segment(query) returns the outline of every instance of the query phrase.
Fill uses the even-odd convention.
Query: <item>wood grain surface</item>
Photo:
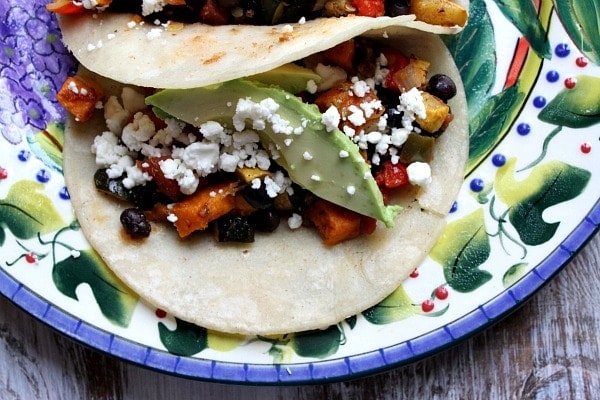
[[[99,353],[63,336],[36,320],[4,298],[0,297],[0,399],[281,399],[552,399],[592,399],[600,395],[600,237],[596,236],[563,271],[521,308],[494,326],[446,351],[421,361],[373,376],[346,382],[318,385],[286,387],[253,387],[202,382],[170,376],[129,364]]]

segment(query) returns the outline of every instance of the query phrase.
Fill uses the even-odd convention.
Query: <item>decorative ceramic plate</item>
[[[240,383],[291,384],[348,379],[404,364],[437,352],[477,332],[509,313],[551,279],[597,230],[600,223],[600,32],[600,0],[521,0],[471,1],[470,23],[460,35],[445,38],[462,73],[468,97],[471,135],[470,157],[464,185],[448,219],[447,229],[427,259],[400,288],[379,304],[328,329],[269,337],[244,337],[221,334],[176,319],[143,303],[114,278],[83,238],[73,214],[61,169],[64,113],[55,100],[56,91],[77,65],[62,45],[56,21],[43,7],[46,0],[7,0],[0,3],[0,292],[32,315],[70,337],[96,349],[134,363],[171,374],[200,379]]]

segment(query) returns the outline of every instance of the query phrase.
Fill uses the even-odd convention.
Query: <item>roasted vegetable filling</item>
[[[417,20],[441,26],[464,26],[467,19],[467,11],[459,5],[450,0],[297,0],[293,1],[273,0],[139,0],[135,1],[125,0],[55,0],[47,6],[48,10],[60,14],[69,14],[83,12],[90,10],[110,11],[137,14],[151,22],[159,21],[163,23],[174,21],[187,23],[200,22],[212,25],[239,24],[256,25],[273,25],[281,23],[291,23],[323,17],[336,17],[355,15],[372,17],[410,15],[415,15]]]
[[[256,232],[275,232],[283,221],[289,228],[314,227],[329,246],[375,231],[377,224],[382,209],[389,211],[387,201],[395,191],[414,190],[431,182],[430,166],[436,141],[454,119],[447,101],[457,93],[454,82],[446,75],[429,76],[429,62],[361,38],[346,42],[326,51],[313,55],[285,70],[303,75],[305,89],[291,93],[271,84],[253,83],[251,78],[199,90],[202,102],[187,101],[195,90],[154,92],[150,97],[126,86],[121,95],[103,99],[97,84],[87,78],[73,77],[64,83],[59,100],[82,121],[92,116],[90,110],[103,109],[107,130],[97,136],[92,147],[99,168],[94,178],[97,189],[130,204],[121,217],[124,228],[133,237],[144,237],[150,234],[151,223],[172,223],[182,238],[200,231],[211,232],[219,242],[253,242]],[[179,114],[161,106],[175,100],[194,103]],[[370,187],[363,182],[372,182],[375,189],[364,202],[357,201]],[[245,94],[233,101],[227,100],[236,89]],[[333,140],[333,135],[339,136],[325,149],[319,139]],[[277,75],[282,83],[292,79],[291,75]],[[374,203],[381,198],[381,208]]]

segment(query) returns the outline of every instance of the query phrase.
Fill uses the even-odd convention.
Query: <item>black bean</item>
[[[456,86],[453,80],[448,76],[444,74],[438,74],[431,77],[428,82],[426,89],[426,91],[439,98],[445,102],[452,98],[456,95]]]
[[[255,208],[259,209],[263,209],[271,207],[274,203],[274,199],[269,196],[267,192],[264,184],[261,184],[261,187],[257,189],[247,186],[243,190],[242,188],[241,194],[248,203]]]
[[[281,219],[279,213],[274,209],[270,208],[266,209],[258,210],[249,216],[249,221],[254,228],[258,231],[265,232],[272,232],[276,230],[280,223]]]
[[[144,185],[140,185],[133,187],[130,191],[130,200],[133,205],[143,210],[150,210],[158,200],[156,185],[153,181],[148,181]]]
[[[403,15],[407,15],[411,13],[410,8],[410,0],[387,0],[385,3],[386,15],[392,17]]]
[[[137,208],[127,208],[122,212],[120,216],[120,220],[122,224],[125,229],[131,236],[136,237],[149,237],[151,230],[151,226],[146,217],[143,211]]]
[[[401,128],[402,124],[403,112],[400,111],[396,109],[388,109],[386,110],[387,118],[387,125],[391,128]]]

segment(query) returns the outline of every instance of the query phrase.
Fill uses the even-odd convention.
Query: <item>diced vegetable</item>
[[[357,10],[357,14],[361,16],[376,17],[385,16],[385,5],[384,0],[352,0],[353,4]]]
[[[206,0],[201,10],[200,15],[201,20],[205,23],[211,25],[224,25],[228,23],[230,14],[229,10],[219,5],[217,0]]]
[[[399,163],[393,164],[391,160],[385,160],[375,175],[375,180],[380,188],[391,189],[397,188],[409,184],[409,179],[405,164]]]
[[[237,168],[235,172],[238,177],[246,184],[251,184],[254,179],[259,179],[261,180],[266,177],[270,175],[270,172],[259,168],[244,167],[242,168]]]
[[[344,241],[358,237],[361,233],[361,226],[362,216],[359,214],[322,199],[317,199],[310,207],[307,212],[308,219],[315,225],[317,230],[322,237],[324,244],[332,246]]]
[[[355,66],[354,60],[355,50],[355,45],[354,40],[349,40],[341,43],[321,53],[324,59],[328,64],[332,64],[340,67],[347,71],[352,71]]]
[[[420,89],[425,87],[428,81],[427,75],[430,64],[429,62],[411,56],[408,63],[402,68],[400,68],[395,71],[389,71],[394,84],[393,86],[402,92],[404,92],[414,88]]]
[[[419,20],[431,24],[443,26],[463,26],[466,24],[468,16],[467,10],[450,0],[412,0],[410,3],[411,13],[415,14],[417,20]]]
[[[225,182],[203,187],[192,195],[174,204],[170,211],[177,219],[174,223],[180,237],[185,237],[197,230],[205,230],[209,225],[209,223],[234,210],[236,205],[235,196],[237,189],[238,182]]]
[[[104,94],[99,84],[93,80],[80,76],[73,76],[66,79],[56,96],[60,104],[75,117],[76,120],[83,122],[88,120],[93,114],[96,109],[99,102],[103,100]]]
[[[414,162],[422,162],[429,163],[433,158],[433,151],[435,143],[435,139],[433,137],[416,134],[410,134],[403,146],[400,155],[400,162],[408,165]]]
[[[113,179],[109,178],[106,169],[98,169],[94,175],[94,184],[96,189],[117,199],[123,201],[130,201],[130,194],[129,190],[125,188],[122,182],[124,178],[119,178]]]
[[[424,130],[431,133],[437,132],[443,125],[450,110],[448,105],[438,98],[426,92],[422,92],[422,96],[426,111],[426,118],[417,118],[416,121],[420,126]]]
[[[73,0],[55,0],[52,2],[47,4],[46,8],[49,12],[53,12],[59,14],[73,14],[78,13],[86,11],[81,2],[76,4]]]
[[[227,242],[250,243],[254,242],[254,229],[249,222],[247,218],[240,216],[223,216],[215,221],[214,226],[214,233],[215,237],[218,242]]]

